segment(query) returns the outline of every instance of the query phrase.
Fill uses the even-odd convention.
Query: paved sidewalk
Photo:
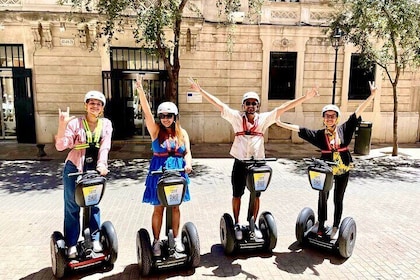
[[[44,155],[40,157],[40,151],[35,144],[19,144],[14,141],[0,141],[0,160],[18,160],[22,159],[33,160],[65,160],[68,151],[58,152],[55,148],[53,144],[47,144],[43,147]],[[266,157],[271,157],[293,159],[301,159],[305,157],[319,156],[320,152],[317,148],[307,142],[301,143],[292,143],[287,140],[282,142],[270,142],[265,144],[266,152]],[[152,154],[150,140],[138,140],[122,141],[113,141],[109,159],[130,159],[141,158],[150,159]],[[230,158],[229,152],[231,144],[192,143],[191,147],[193,158]],[[416,143],[404,144],[399,144],[399,155],[409,155],[416,158],[420,158],[420,142]],[[369,157],[374,157],[391,154],[392,150],[392,144],[372,144]],[[349,150],[353,151],[353,140]]]
[[[145,279],[270,279],[420,279],[420,241],[416,236],[418,229],[417,216],[420,198],[420,158],[416,146],[400,148],[401,157],[389,157],[390,148],[374,146],[368,156],[355,156],[356,166],[346,192],[343,217],[352,216],[357,224],[357,238],[353,256],[346,260],[328,252],[300,247],[296,242],[294,230],[297,216],[300,210],[307,206],[316,209],[318,193],[309,188],[304,164],[300,159],[314,149],[307,145],[269,144],[267,156],[277,156],[278,147],[282,147],[291,157],[282,156],[275,162],[269,162],[273,169],[273,176],[269,189],[262,194],[261,211],[268,210],[274,215],[278,231],[277,245],[271,254],[254,253],[225,256],[220,242],[219,231],[220,217],[225,213],[231,213],[231,197],[230,174],[233,160],[226,156],[218,158],[195,157],[190,189],[192,200],[181,205],[181,224],[190,221],[194,223],[199,233],[201,250],[201,264],[194,270],[175,270],[153,274]],[[9,152],[7,160],[0,160],[0,279],[53,279],[50,260],[49,237],[54,230],[62,230],[63,208],[63,191],[60,176],[63,164],[63,154],[51,153],[46,160],[27,160],[36,157],[27,155],[26,160],[10,160],[17,154],[23,156],[35,147],[16,145],[21,151]],[[120,149],[113,151],[106,193],[101,203],[102,221],[110,220],[116,229],[119,243],[118,258],[112,271],[89,271],[71,275],[66,279],[140,279],[137,266],[136,247],[136,232],[142,227],[151,232],[150,221],[152,206],[141,203],[148,160],[129,153],[130,149],[138,149],[131,145],[122,145]],[[211,152],[215,155],[227,151],[231,145],[215,145],[209,146],[194,149],[197,155]],[[241,223],[245,221],[248,197],[247,192],[242,199]],[[329,201],[329,220],[332,220],[332,197]],[[116,159],[119,154],[128,157]]]

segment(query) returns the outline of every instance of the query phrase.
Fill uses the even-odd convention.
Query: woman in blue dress
[[[164,168],[171,169],[183,169],[186,171],[182,173],[189,186],[189,179],[187,174],[192,171],[192,158],[188,133],[180,125],[178,119],[178,108],[173,102],[163,102],[158,106],[157,113],[160,121],[156,123],[142,85],[142,79],[139,79],[136,84],[139,97],[144,116],[145,123],[151,137],[153,154],[150,164],[149,171],[146,181],[146,188],[144,192],[143,199],[143,203],[149,203],[154,206],[152,218],[152,229],[154,238],[153,245],[153,253],[156,257],[161,255],[160,238],[160,233],[162,225],[163,213],[165,207],[161,205],[157,195],[157,183],[159,179],[160,175],[151,175],[151,172],[157,170]],[[180,238],[178,236],[180,221],[180,214],[179,205],[173,208],[172,224],[175,241],[175,248],[178,252],[182,252],[184,248]],[[190,201],[189,189],[187,188],[183,201]]]

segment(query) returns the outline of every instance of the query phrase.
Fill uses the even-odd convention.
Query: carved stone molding
[[[51,29],[51,23],[49,22],[43,22],[41,23],[42,29],[42,45],[50,49],[53,47]]]
[[[181,30],[180,47],[182,52],[189,52],[194,53],[196,50],[196,44],[198,33],[198,29],[185,28]]]
[[[36,23],[31,24],[31,29],[33,37],[33,41],[35,46],[35,49],[40,49],[42,46],[42,35],[41,37],[42,31],[42,27],[40,23],[38,22],[34,22]]]
[[[88,29],[88,39],[89,39],[87,43],[89,48],[89,50],[97,50],[97,36],[98,26],[97,22],[92,22],[87,25]]]
[[[199,33],[202,29],[203,25],[203,22],[189,19],[185,19],[181,28],[180,35],[180,48],[181,52],[189,52],[193,53],[196,51],[197,47],[197,38]]]
[[[87,25],[84,23],[80,23],[82,24],[78,24],[77,27],[79,39],[80,47],[84,49],[88,48],[87,47],[87,34],[86,36]]]
[[[291,48],[289,47],[295,46],[295,42],[290,40],[287,38],[280,38],[282,39],[274,40],[272,44],[274,49]]]

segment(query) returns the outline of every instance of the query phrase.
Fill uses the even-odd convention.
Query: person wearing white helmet
[[[376,94],[375,82],[369,82],[371,94],[365,101],[360,104],[353,114],[351,114],[348,120],[338,126],[341,115],[340,109],[336,105],[330,104],[323,107],[322,114],[324,128],[317,130],[313,130],[292,124],[284,123],[279,118],[276,125],[298,132],[299,137],[307,141],[320,149],[321,149],[321,159],[339,163],[333,167],[333,172],[335,184],[334,191],[334,206],[335,204],[333,227],[330,235],[332,239],[337,239],[338,235],[338,227],[340,223],[343,210],[343,200],[349,177],[349,171],[352,165],[352,158],[348,146],[351,142],[354,131],[361,120],[361,114],[370,103]],[[327,218],[327,202],[329,193],[319,192],[318,209],[318,220],[314,229],[320,232],[325,231],[325,222]]]
[[[78,172],[83,172],[89,170],[96,170],[103,176],[107,175],[108,171],[108,155],[111,145],[111,140],[113,128],[110,120],[102,117],[106,100],[104,95],[98,91],[90,91],[85,94],[84,103],[85,115],[82,117],[70,116],[70,111],[68,106],[66,111],[59,110],[59,122],[57,134],[55,136],[55,146],[58,151],[70,150],[65,161],[63,173],[64,197],[64,229],[65,241],[68,248],[67,253],[69,258],[75,258],[77,253],[76,245],[80,234],[80,208],[75,201],[74,197],[76,176],[69,177],[68,174]],[[100,211],[97,206],[92,208],[93,218],[90,222],[91,232],[98,232],[100,224]],[[94,234],[93,239],[93,248],[95,252],[100,252],[102,248],[100,243],[98,234]]]
[[[239,218],[241,203],[241,197],[243,196],[246,184],[247,165],[242,161],[250,158],[259,159],[265,158],[264,137],[265,131],[286,111],[313,97],[317,94],[317,89],[315,88],[308,90],[305,96],[290,101],[268,112],[258,113],[260,106],[260,98],[257,93],[251,91],[243,94],[241,106],[242,110],[236,110],[231,108],[216,97],[201,88],[199,84],[194,80],[190,78],[191,90],[202,93],[203,97],[220,110],[222,118],[226,119],[232,125],[235,135],[234,141],[231,148],[230,153],[235,159],[232,171],[232,190],[233,194],[232,203],[232,209],[235,222],[235,236],[238,241],[243,238],[239,223]],[[256,221],[259,210],[261,192],[257,192],[253,213]],[[257,227],[255,235],[260,238],[262,237],[261,231]]]
[[[188,186],[190,181],[188,175],[192,170],[192,159],[189,136],[186,130],[181,127],[178,116],[179,112],[177,106],[171,102],[164,102],[159,105],[157,109],[158,122],[156,122],[143,89],[142,78],[139,77],[136,84],[138,94],[146,125],[151,138],[153,154],[145,184],[146,188],[143,195],[143,203],[149,203],[154,206],[152,217],[153,245],[153,252],[154,256],[160,256],[161,252],[160,231],[161,231],[164,208],[160,203],[157,192],[157,186],[160,176],[151,174],[151,172],[164,168],[169,169],[183,169],[186,171],[181,174],[187,181],[187,187],[183,201],[185,202],[191,200]],[[185,250],[180,237],[179,227],[180,223],[180,210],[178,206],[172,208],[172,213],[173,232],[175,239],[175,251],[180,252]]]

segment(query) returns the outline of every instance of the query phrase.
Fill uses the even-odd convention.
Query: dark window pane
[[[15,44],[0,44],[0,67],[15,68],[25,67],[24,58],[23,45]]]
[[[297,52],[271,52],[270,57],[269,89],[268,95],[268,99],[284,99],[289,100],[294,99],[295,95],[296,79],[296,68]]]
[[[361,61],[360,54],[352,54],[351,60],[350,71],[349,91],[348,96],[349,100],[363,100],[367,98],[370,94],[369,81],[373,81],[375,76],[375,65],[373,64],[367,66],[365,65],[361,65]]]

